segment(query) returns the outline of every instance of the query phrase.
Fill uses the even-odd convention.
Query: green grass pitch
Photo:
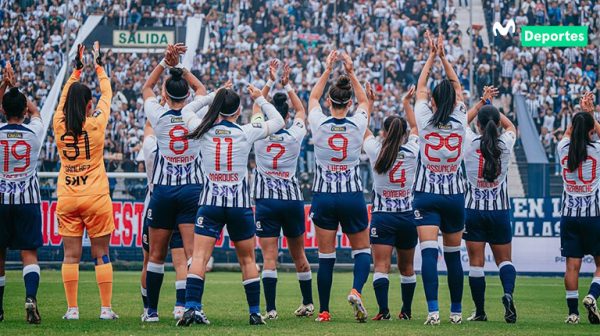
[[[440,277],[440,301],[442,322],[440,326],[422,326],[426,313],[423,289],[419,278],[415,296],[412,321],[383,321],[360,324],[354,321],[351,309],[345,299],[352,282],[352,274],[348,272],[335,273],[331,306],[333,321],[329,323],[316,323],[313,318],[297,318],[292,314],[300,302],[300,295],[295,273],[279,273],[277,306],[280,317],[264,326],[248,326],[247,306],[239,273],[229,272],[208,273],[204,299],[205,311],[211,322],[210,326],[197,325],[187,328],[176,327],[171,313],[174,301],[174,274],[169,271],[165,278],[160,304],[161,321],[156,324],[143,324],[139,317],[142,311],[139,289],[139,272],[115,272],[113,308],[121,317],[116,321],[102,321],[98,319],[100,305],[94,273],[89,271],[81,272],[79,290],[80,321],[66,321],[60,320],[66,309],[66,303],[59,271],[43,271],[38,298],[43,323],[37,326],[27,325],[24,320],[24,291],[21,272],[8,271],[4,303],[5,321],[0,323],[0,335],[127,335],[315,335],[464,335],[468,333],[472,335],[599,335],[600,325],[589,325],[584,307],[580,307],[582,321],[580,325],[565,325],[566,308],[562,278],[540,278],[518,277],[515,296],[519,317],[517,325],[507,325],[503,320],[503,309],[500,301],[501,287],[497,276],[488,275],[486,309],[490,322],[465,322],[473,307],[466,277],[463,304],[465,321],[462,325],[450,325],[448,321],[448,291],[444,277]],[[398,314],[400,306],[400,288],[398,275],[392,275],[390,279],[390,306],[393,313]],[[378,312],[370,278],[363,292],[370,316]],[[580,297],[585,296],[591,278],[587,277],[580,282]],[[316,281],[313,281],[313,293],[317,301]]]

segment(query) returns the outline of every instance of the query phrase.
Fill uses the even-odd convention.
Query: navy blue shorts
[[[394,246],[399,249],[411,249],[416,247],[418,238],[416,227],[414,223],[414,216],[412,211],[407,212],[376,212],[372,213],[370,231],[370,243]]]
[[[338,230],[338,226],[341,224],[342,232],[348,234],[358,233],[368,228],[368,215],[365,200],[362,192],[332,193],[319,193],[315,192],[313,196],[310,213],[313,223],[320,228],[327,230]]]
[[[181,235],[181,234],[178,228],[175,228],[172,233],[171,239],[169,245],[170,249],[182,248],[184,247],[183,242]],[[142,245],[143,249],[147,252],[149,252],[149,246],[148,225],[148,221],[144,219],[143,232],[142,241]]]
[[[455,233],[464,229],[465,221],[465,200],[463,194],[447,195],[419,192],[415,192],[413,204],[414,212],[414,218],[416,226],[434,225],[439,227],[442,233]]]
[[[230,240],[235,242],[249,239],[255,236],[256,230],[253,213],[251,208],[240,208],[213,206],[203,205],[198,211],[195,227],[195,233],[200,235],[212,237],[219,239],[223,228],[226,224]]]
[[[255,211],[256,227],[256,233],[258,237],[279,237],[282,230],[285,237],[292,238],[298,237],[304,234],[305,230],[305,221],[304,202],[299,200],[257,199]]]
[[[561,219],[560,234],[561,232],[561,254],[563,257],[582,258],[586,255],[591,255],[595,257],[600,256],[600,217],[569,217],[563,216]]]
[[[464,241],[485,242],[496,245],[507,244],[512,241],[512,229],[510,221],[510,215],[509,210],[482,210],[466,209],[466,217],[465,230],[463,234]]]
[[[199,200],[202,190],[202,185],[196,184],[187,184],[189,185],[175,186],[155,185],[150,200],[146,217],[148,221],[148,226],[154,228],[174,230],[178,225],[187,223],[191,224],[195,222]]]
[[[42,228],[42,220],[40,204],[24,204],[20,205],[0,205],[0,248],[4,249],[21,250],[35,250],[43,245]]]

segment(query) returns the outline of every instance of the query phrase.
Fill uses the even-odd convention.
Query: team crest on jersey
[[[403,152],[399,152],[397,156],[397,159],[403,160],[405,158],[405,154]]]
[[[332,132],[346,132],[346,126],[332,126],[331,129]]]
[[[304,123],[300,122],[296,122],[295,125],[300,128],[304,128]]]
[[[255,128],[262,128],[263,126],[263,124],[258,122],[254,122],[256,123],[252,123],[252,126]]]
[[[422,215],[421,215],[419,210],[415,210],[414,213],[415,220],[419,220],[423,219]]]
[[[271,141],[279,142],[283,142],[284,141],[284,137],[281,135],[274,134],[270,136],[269,139]]]
[[[374,227],[372,227],[371,230],[371,237],[377,238],[378,237],[376,228]]]
[[[97,117],[103,112],[100,110],[95,110],[92,115],[93,117]]]
[[[216,131],[215,129],[215,134],[218,135],[230,135],[231,133],[231,131],[229,130],[217,129]]]
[[[7,138],[10,139],[22,139],[23,137],[23,133],[17,132],[8,132],[7,134]]]
[[[183,118],[180,116],[175,116],[177,117],[172,117],[171,119],[171,123],[181,123],[183,122]]]

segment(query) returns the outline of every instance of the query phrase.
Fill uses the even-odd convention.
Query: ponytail
[[[430,121],[430,124],[436,126],[440,124],[447,124],[454,109],[456,102],[456,92],[450,80],[444,79],[435,87],[432,93],[432,97],[437,107],[437,111],[433,115]]]
[[[218,90],[212,103],[209,108],[200,125],[192,132],[187,137],[191,139],[199,139],[212,128],[220,115],[226,116],[233,116],[237,111],[240,104],[240,97],[236,92],[230,89],[223,88]]]
[[[88,103],[92,100],[91,90],[86,85],[76,82],[71,85],[68,90],[66,102],[64,106],[63,111],[65,118],[66,132],[74,137],[74,142],[77,143],[79,138],[83,133],[83,127],[86,120],[87,108]]]
[[[499,145],[499,138],[500,134],[498,128],[499,127],[500,115],[499,111],[493,105],[486,105],[478,111],[478,118],[479,126],[481,130],[480,149],[481,154],[484,160],[483,173],[483,178],[489,182],[494,182],[500,174],[502,169],[501,164],[501,158],[502,150]]]
[[[590,138],[589,133],[594,127],[594,121],[592,116],[588,113],[576,113],[572,120],[572,130],[568,155],[567,167],[570,172],[577,170],[582,163],[586,160],[588,155],[587,148],[591,141]]]
[[[383,174],[390,170],[396,160],[407,129],[407,123],[403,118],[396,116],[390,116],[384,120],[383,127],[387,134],[383,142],[382,147],[374,166],[374,171],[379,174]]]

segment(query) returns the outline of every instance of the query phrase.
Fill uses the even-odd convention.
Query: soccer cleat
[[[182,318],[185,311],[185,307],[181,306],[175,306],[173,311],[174,319],[177,320],[178,320]]]
[[[451,313],[450,316],[449,320],[451,324],[461,324],[462,322],[462,314],[460,313]]]
[[[379,313],[374,317],[371,319],[374,321],[387,321],[391,320],[391,316],[389,312],[385,312],[387,313]]]
[[[249,324],[252,325],[266,325],[266,323],[263,318],[260,314],[250,314],[249,319]]]
[[[153,323],[159,322],[159,316],[157,312],[151,313],[145,312],[142,316],[142,322]]]
[[[411,312],[407,312],[403,311],[399,313],[398,318],[401,320],[410,320],[412,319],[412,315]]]
[[[486,322],[488,321],[488,318],[486,314],[485,313],[477,315],[476,311],[475,313],[474,311],[473,313],[469,318],[468,316],[467,321],[471,321],[475,322],[479,321]]]
[[[102,307],[101,309],[101,313],[99,318],[102,320],[115,320],[119,318],[119,316],[109,307]]]
[[[570,314],[565,321],[566,324],[579,324],[580,319],[579,315],[575,314]]]
[[[296,316],[301,317],[308,317],[313,315],[314,313],[314,305],[311,303],[307,305],[301,304],[300,306],[294,313]]]
[[[185,311],[181,319],[178,320],[176,324],[178,326],[189,326],[193,324],[205,324],[209,326],[210,322],[203,311],[204,310],[197,310],[190,308]]]
[[[278,315],[276,310],[272,310],[268,312],[263,316],[264,321],[265,320],[276,320],[278,317]]]
[[[516,323],[517,319],[517,313],[512,296],[512,295],[508,294],[504,294],[502,301],[503,304],[505,309],[505,313],[504,317],[506,322],[509,323]]]
[[[41,323],[41,319],[37,306],[37,302],[36,298],[32,297],[27,297],[26,300],[25,307],[26,311],[27,321],[30,324],[39,324]]]
[[[66,313],[64,314],[63,319],[66,320],[78,320],[79,318],[79,312],[78,307],[69,307]]]
[[[330,322],[331,320],[331,316],[329,312],[328,311],[324,311],[320,313],[319,313],[315,321],[320,322]]]
[[[424,325],[438,325],[440,324],[440,320],[439,313],[429,313],[425,322],[424,321]]]
[[[350,304],[353,307],[356,320],[362,323],[366,322],[367,318],[367,312],[365,307],[364,307],[360,293],[354,289],[352,289],[347,299]]]
[[[587,309],[588,313],[588,319],[591,324],[600,324],[600,314],[598,310],[597,304],[597,300],[591,295],[587,295],[584,299],[583,302],[584,307]]]

